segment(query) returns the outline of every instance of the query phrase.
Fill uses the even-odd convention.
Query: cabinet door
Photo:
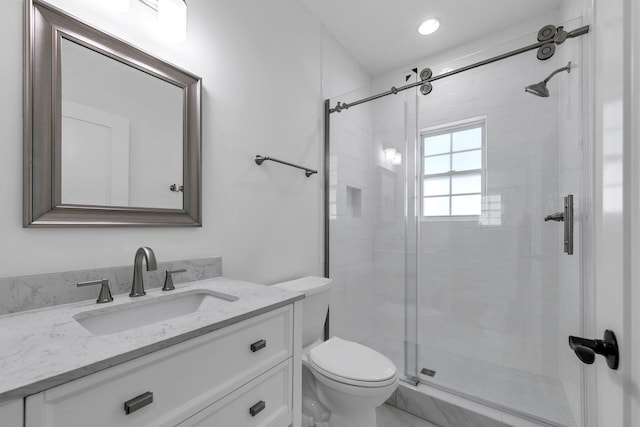
[[[22,427],[24,422],[23,419],[23,402],[22,398],[17,400],[11,401],[4,403],[0,404],[0,425],[8,427]]]
[[[178,427],[210,427],[214,426],[255,427],[288,427],[292,422],[292,361],[289,359],[246,385],[188,419]]]

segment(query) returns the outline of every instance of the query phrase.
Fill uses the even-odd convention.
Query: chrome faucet
[[[136,297],[145,295],[143,280],[142,264],[143,258],[146,259],[147,271],[152,271],[157,269],[156,259],[152,249],[148,247],[141,247],[136,252],[134,260],[134,270],[131,291],[129,295],[131,297]]]

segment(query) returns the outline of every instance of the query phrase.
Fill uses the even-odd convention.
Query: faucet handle
[[[113,301],[113,297],[112,297],[109,285],[109,279],[100,279],[102,280],[97,280],[77,283],[77,287],[81,287],[97,285],[101,285],[100,293],[96,301],[97,304],[103,303],[107,303]]]
[[[173,271],[167,270],[166,272],[164,285],[162,289],[162,291],[170,291],[175,289],[173,281],[173,274],[181,273],[186,272],[186,269],[179,269],[177,270],[171,270]]]

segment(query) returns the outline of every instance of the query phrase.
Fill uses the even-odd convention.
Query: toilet
[[[395,366],[388,358],[376,351],[363,345],[336,337],[323,341],[324,322],[329,304],[330,291],[332,280],[327,278],[310,276],[273,285],[280,288],[305,294],[303,304],[302,339],[303,343],[302,358],[303,367],[302,386],[302,399],[303,427],[369,427],[376,426],[376,415],[375,408],[385,402],[397,387],[399,375]]]

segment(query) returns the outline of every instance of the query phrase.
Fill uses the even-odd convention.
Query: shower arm
[[[548,83],[553,76],[563,71],[566,71],[570,73],[571,69],[571,62],[568,62],[570,63],[566,66],[561,68],[554,71],[543,81],[545,84]]]
[[[535,43],[485,60],[444,73],[421,80],[417,82],[398,87],[393,87],[388,91],[381,93],[359,100],[349,103],[344,103],[338,102],[335,107],[329,109],[329,113],[340,112],[354,106],[361,104],[406,90],[413,88],[466,71],[530,51],[541,48],[541,47],[550,43],[555,42],[547,40]],[[587,25],[578,28],[567,33],[566,38],[574,38],[588,33],[590,27]],[[564,40],[555,44],[561,44]]]

